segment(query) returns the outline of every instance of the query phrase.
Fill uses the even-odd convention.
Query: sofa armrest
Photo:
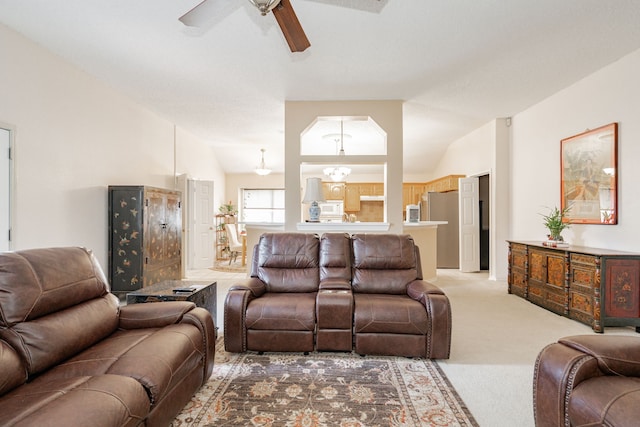
[[[443,291],[435,285],[427,281],[418,279],[411,282],[407,285],[407,293],[412,299],[423,302],[430,294],[437,295],[444,295]]]
[[[537,357],[534,368],[533,389],[533,402],[535,423],[537,427],[563,427],[568,420],[567,405],[571,393],[578,384],[586,379],[601,375],[596,358],[561,343],[554,343],[544,348]]]
[[[616,375],[632,377],[640,377],[640,338],[633,336],[623,336],[582,335],[562,338],[558,342],[597,359],[599,370],[605,375]]]
[[[349,281],[344,279],[326,279],[321,281],[319,285],[319,291],[326,290],[347,290],[351,291],[351,285]]]
[[[246,290],[250,291],[253,297],[259,297],[263,295],[266,291],[266,286],[264,282],[260,279],[256,277],[250,277],[252,278],[245,279],[231,286],[228,290]]]
[[[0,340],[0,396],[8,392],[21,384],[26,383],[28,376],[26,366],[21,362],[20,358],[13,348],[6,342]]]
[[[433,359],[448,359],[450,355],[452,323],[451,309],[449,299],[440,288],[429,282],[420,279],[410,282],[407,286],[407,295],[411,298],[419,302],[424,306],[429,318],[429,325],[426,354],[427,357]]]
[[[203,339],[203,347],[205,352],[204,357],[204,369],[203,384],[208,380],[212,373],[214,364],[215,350],[217,333],[213,317],[210,312],[205,309],[200,307],[196,307],[185,314],[181,323],[186,323],[196,326],[201,332]]]
[[[165,302],[157,302],[130,304],[120,308],[119,328],[127,330],[131,329],[152,328],[157,328],[180,322],[185,314],[196,307],[193,302],[181,301],[169,301]]]

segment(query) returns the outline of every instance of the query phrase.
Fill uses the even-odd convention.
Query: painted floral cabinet
[[[509,241],[509,260],[508,285],[509,293],[515,294],[558,314],[568,317],[591,326],[595,332],[603,332],[605,326],[634,326],[640,331],[640,254],[627,252],[570,245],[565,248],[551,248],[535,242]]]
[[[146,186],[108,186],[109,222],[109,279],[112,290],[116,294],[129,292],[166,280],[181,279],[181,192]]]

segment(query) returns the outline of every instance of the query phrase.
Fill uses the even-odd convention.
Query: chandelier
[[[323,169],[323,173],[334,182],[344,181],[347,176],[351,173],[351,169],[347,167],[341,166],[334,166]],[[345,155],[343,144],[344,141],[343,122],[341,119],[340,126],[340,133],[339,137],[340,145],[340,149],[338,153],[338,156],[343,158]],[[336,143],[338,141],[336,138]]]
[[[259,166],[255,169],[255,173],[259,175],[263,176],[267,175],[271,173],[271,169],[266,168],[264,158],[264,152],[267,151],[263,148],[259,151],[261,151],[261,161]]]
[[[248,0],[257,8],[258,8],[263,16],[265,15],[281,2],[279,1],[281,0]]]

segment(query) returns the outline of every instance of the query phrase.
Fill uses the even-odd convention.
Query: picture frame
[[[617,224],[619,213],[617,203],[617,178],[618,174],[617,157],[618,123],[611,123],[561,140],[561,209],[568,209],[564,221],[579,224],[605,224],[610,225]]]

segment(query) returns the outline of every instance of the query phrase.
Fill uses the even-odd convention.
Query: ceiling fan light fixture
[[[261,161],[259,166],[255,169],[255,173],[261,176],[265,176],[270,174],[272,170],[267,168],[266,168],[264,160],[264,152],[267,151],[263,148],[259,151],[261,151]]]
[[[248,0],[257,8],[258,8],[263,16],[265,15],[280,3],[280,0]]]

